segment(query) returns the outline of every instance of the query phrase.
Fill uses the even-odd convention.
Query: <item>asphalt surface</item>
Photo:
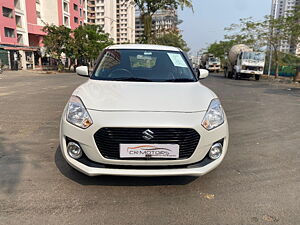
[[[58,133],[60,116],[65,105],[74,88],[87,79],[71,74],[40,74],[24,72],[4,72],[0,77],[0,224],[113,224],[169,224],[246,225],[267,224],[296,225],[300,224],[300,89],[274,85],[262,81],[225,79],[220,75],[212,75],[202,82],[218,94],[226,111],[230,127],[230,138],[229,151],[222,165],[212,172],[200,178],[186,177],[143,178],[103,176],[99,177],[88,177],[70,168],[63,159],[59,149]]]

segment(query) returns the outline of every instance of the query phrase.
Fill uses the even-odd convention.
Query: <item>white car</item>
[[[106,48],[100,56],[94,70],[87,81],[75,90],[65,108],[62,116],[60,128],[60,144],[63,156],[71,166],[89,176],[104,175],[143,176],[201,176],[216,168],[223,160],[227,150],[229,137],[227,120],[219,99],[213,92],[201,84],[200,80],[208,76],[208,70],[200,70],[194,71],[185,54],[179,49],[174,47],[151,45],[130,45],[116,45]],[[89,76],[87,67],[82,66],[75,69],[80,76]]]

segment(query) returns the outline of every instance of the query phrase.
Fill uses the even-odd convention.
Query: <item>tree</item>
[[[143,43],[147,43],[151,42],[152,34],[153,16],[158,10],[167,9],[176,10],[180,7],[182,9],[185,7],[192,8],[192,4],[190,0],[129,0],[126,2],[133,3],[134,3],[140,11],[141,13],[141,19],[144,25],[144,34]]]
[[[154,39],[153,40],[153,41],[155,44],[172,46],[180,48],[184,51],[188,52],[190,50],[187,46],[187,43],[184,41],[182,36],[179,31],[171,31],[173,32],[169,32],[165,33]]]
[[[72,54],[69,47],[71,42],[72,42],[71,33],[71,29],[68,28],[64,26],[47,25],[43,27],[43,31],[48,35],[44,36],[43,43],[47,50],[46,51],[49,55],[57,61],[59,68],[63,68],[62,62],[60,58],[63,52],[64,53],[68,56],[72,55]]]
[[[80,64],[89,64],[98,57],[99,53],[106,47],[114,43],[109,39],[109,35],[104,33],[101,26],[95,25],[86,25],[77,27],[74,31],[64,26],[46,25],[42,30],[48,34],[44,38],[44,44],[46,48],[47,53],[53,58],[57,60],[59,66],[59,70],[65,68],[60,59],[63,52],[67,58],[71,59],[71,63],[70,66],[75,63],[76,59]]]
[[[234,42],[234,44],[244,44],[249,46],[255,49],[256,50],[260,49],[261,45],[261,43],[257,41],[257,36],[258,36],[256,28],[257,28],[257,22],[254,21],[252,17],[248,17],[250,18],[244,18],[240,19],[240,23],[238,24],[231,24],[228,28],[227,26],[224,30],[228,32],[229,33],[225,35],[225,40],[230,42]]]
[[[240,42],[239,42],[235,40],[227,40],[229,41],[224,41],[216,42],[212,43],[207,49],[207,53],[213,54],[216,57],[220,58],[220,59],[223,65],[224,64],[226,56],[227,56],[231,48],[231,47]]]
[[[73,48],[74,54],[74,55],[78,60],[80,64],[89,64],[98,57],[100,52],[106,47],[113,44],[113,41],[109,39],[109,35],[103,32],[102,27],[98,25],[83,25],[85,26],[80,26],[74,30],[74,34],[73,45],[70,47]]]
[[[292,11],[291,9],[290,15],[286,20],[289,31],[290,29],[291,37],[291,45],[295,47],[295,49],[298,47],[300,47],[300,5],[297,5]],[[296,73],[294,79],[294,81],[300,81],[300,61],[296,66]]]
[[[299,11],[289,14],[284,17],[274,18],[271,16],[266,16],[263,21],[255,21],[251,18],[241,19],[239,24],[233,24],[228,28],[224,29],[230,32],[237,30],[237,33],[231,34],[224,37],[228,40],[235,40],[236,42],[248,44],[256,50],[260,49],[267,46],[273,51],[276,70],[275,76],[278,76],[280,61],[279,52],[282,41],[286,40],[290,41],[292,37],[298,41],[299,37]]]

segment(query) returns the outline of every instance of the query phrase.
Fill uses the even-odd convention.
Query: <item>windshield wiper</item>
[[[116,78],[111,80],[118,81],[130,81],[145,82],[151,82],[153,81],[148,79],[142,78],[128,77],[119,77],[121,78]]]
[[[167,82],[195,82],[195,80],[187,78],[178,78],[176,79],[171,79],[164,81]]]

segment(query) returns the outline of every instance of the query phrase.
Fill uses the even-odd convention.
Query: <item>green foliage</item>
[[[291,35],[291,44],[295,45],[300,44],[300,5],[296,5],[294,9],[289,12],[290,14],[290,16],[285,19],[286,25],[290,35]]]
[[[300,57],[295,56],[295,55],[283,53],[279,52],[279,64],[282,66],[295,66],[300,65]]]
[[[72,42],[71,33],[71,29],[68,28],[64,26],[47,25],[43,27],[43,31],[48,34],[44,37],[43,42],[44,44],[47,48],[47,52],[52,58],[59,59],[61,55],[64,52],[68,56],[70,43]]]
[[[98,57],[100,52],[106,47],[114,43],[109,39],[109,35],[104,33],[101,26],[97,25],[83,25],[85,26],[80,26],[76,29],[74,31],[73,46],[70,47],[74,49],[73,50],[74,56],[82,62],[85,63],[89,62],[97,58]]]
[[[135,5],[137,6],[141,13],[141,18],[143,22],[144,26],[144,36],[142,42],[145,43],[149,43],[151,42],[152,34],[152,30],[153,14],[162,9],[170,9],[175,10],[179,8],[183,9],[184,7],[193,8],[191,0],[134,0]],[[132,2],[132,0],[127,0],[128,2]]]
[[[80,63],[85,64],[89,63],[97,58],[99,54],[104,48],[113,43],[109,38],[109,35],[104,33],[101,27],[97,25],[88,25],[80,26],[73,31],[65,26],[46,25],[42,30],[48,34],[44,38],[44,44],[47,50],[47,52],[53,58],[57,59],[58,63],[61,64],[60,58],[62,53],[66,53],[66,57],[70,58],[74,62],[76,58]]]
[[[278,75],[278,66],[281,64],[282,60],[279,54],[279,50],[281,43],[281,41],[286,40],[290,42],[290,44],[296,45],[299,43],[300,31],[300,6],[298,6],[289,13],[288,13],[286,17],[280,17],[276,19],[270,16],[266,16],[263,21],[255,21],[251,18],[241,19],[239,24],[233,24],[229,27],[224,29],[229,33],[225,37],[225,39],[239,43],[243,43],[248,45],[257,50],[268,46],[272,48],[277,72],[276,75]]]
[[[229,41],[225,41],[215,42],[210,45],[207,50],[207,53],[213,54],[216,57],[220,58],[220,59],[223,65],[225,60],[225,59],[229,52],[229,51],[233,45],[240,43],[236,40],[227,40]]]
[[[232,24],[228,27],[225,28],[225,32],[226,31],[229,33],[225,35],[225,40],[230,41],[228,42],[233,42],[236,44],[245,44],[254,48],[260,48],[256,46],[257,44],[257,34],[255,28],[255,23],[251,17],[250,18],[246,18],[240,19],[240,23],[238,24]]]
[[[153,43],[156,44],[162,45],[166,45],[180,48],[181,49],[186,52],[187,52],[190,50],[187,46],[187,44],[183,39],[182,35],[178,32],[180,31],[172,31],[174,32],[169,32],[164,34],[157,38],[153,39]]]

